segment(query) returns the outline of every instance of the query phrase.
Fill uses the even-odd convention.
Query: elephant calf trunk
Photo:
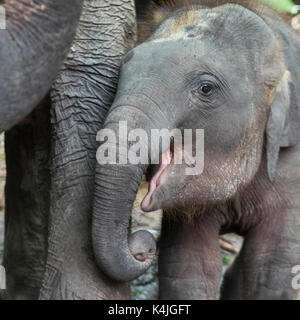
[[[130,225],[130,220],[133,203],[136,197],[137,191],[142,179],[143,169],[141,166],[133,165],[111,165],[97,165],[95,183],[95,197],[92,227],[92,237],[95,256],[98,264],[102,271],[112,278],[118,281],[130,281],[136,278],[145,272],[150,266],[156,251],[156,243],[152,234],[146,231],[138,231],[128,236]]]

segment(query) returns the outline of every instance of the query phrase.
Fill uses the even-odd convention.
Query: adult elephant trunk
[[[39,1],[25,0],[4,0],[3,4],[0,0],[1,10],[0,20],[4,15],[6,22],[0,21],[0,132],[7,130],[27,115],[40,101],[45,96],[57,74],[72,42],[80,16],[83,0],[43,0]]]
[[[147,153],[145,157],[141,156],[143,164],[97,164],[95,180],[95,193],[92,229],[94,253],[98,264],[103,271],[112,278],[119,281],[131,281],[144,273],[151,264],[156,250],[156,243],[151,233],[144,231],[139,231],[129,236],[130,220],[133,203],[136,197],[137,192],[142,179],[143,173],[147,167],[145,159],[149,157]],[[128,134],[131,130],[142,128],[146,133],[149,138],[150,127],[154,128],[159,126],[150,120],[149,112],[147,116],[145,109],[151,112],[151,108],[158,108],[149,100],[147,104],[147,108],[143,108],[145,101],[139,103],[139,97],[131,97],[126,100],[127,105],[120,103],[119,99],[114,104],[109,115],[106,120],[104,128],[112,130],[116,135],[124,138],[124,133],[119,131],[120,121],[126,120]],[[106,149],[114,150],[115,145],[106,145]],[[117,144],[118,155],[121,156],[125,150],[120,150]],[[127,151],[131,149],[130,141],[125,148]]]

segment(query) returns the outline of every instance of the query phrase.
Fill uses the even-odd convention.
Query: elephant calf
[[[145,211],[164,209],[159,261],[160,299],[216,299],[220,288],[222,264],[218,239],[220,233],[234,232],[245,237],[243,247],[234,264],[225,277],[221,292],[222,299],[295,299],[299,291],[293,284],[293,267],[300,264],[300,89],[300,38],[287,22],[275,12],[252,1],[195,1],[182,5],[178,0],[167,6],[168,15],[145,41],[127,53],[123,61],[117,95],[103,127],[118,132],[120,121],[127,121],[128,131],[140,128],[149,133],[154,129],[204,129],[204,169],[200,175],[186,175],[185,170],[189,164],[174,164],[174,148],[163,150],[160,159],[167,159],[164,163],[147,165],[143,162],[136,164],[97,164],[93,219],[93,244],[96,259],[101,269],[117,281],[130,281],[144,272],[151,263],[154,252],[153,240],[144,230],[127,237],[132,205],[143,174],[150,168],[153,175],[148,194],[141,205]],[[107,148],[116,148],[106,143]],[[129,149],[133,142],[128,142]]]

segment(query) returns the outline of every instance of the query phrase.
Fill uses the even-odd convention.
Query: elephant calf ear
[[[267,165],[269,180],[274,181],[279,152],[281,147],[287,147],[295,145],[298,141],[299,137],[299,127],[300,127],[298,111],[294,90],[292,90],[291,75],[289,71],[285,71],[279,83],[276,88],[270,110],[269,118],[266,129],[267,145]]]

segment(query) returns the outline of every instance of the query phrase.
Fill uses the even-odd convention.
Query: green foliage
[[[4,147],[4,134],[0,134],[0,147]]]
[[[222,261],[224,265],[228,265],[229,264],[231,259],[227,256],[224,255],[222,258]]]
[[[295,4],[292,0],[260,0],[260,2],[269,6],[279,11],[288,13],[292,14],[296,14],[300,11],[300,7]]]

